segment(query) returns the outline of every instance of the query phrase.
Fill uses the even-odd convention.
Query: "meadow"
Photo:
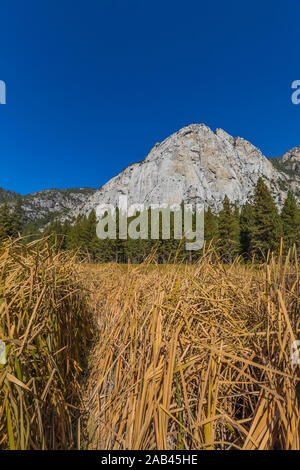
[[[143,264],[135,265],[78,263],[70,252],[53,253],[45,240],[33,242],[26,246],[17,241],[4,243],[0,253],[1,288],[0,339],[4,340],[7,348],[7,363],[0,368],[0,449],[212,449],[300,449],[299,430],[300,389],[298,357],[291,347],[299,336],[300,291],[299,268],[296,252],[292,249],[286,257],[269,258],[262,264],[234,262],[227,265],[218,260],[211,249],[207,249],[195,264],[178,264],[158,265],[151,255]]]

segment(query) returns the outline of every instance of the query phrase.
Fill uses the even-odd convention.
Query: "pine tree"
[[[298,248],[300,245],[300,210],[296,200],[294,196],[291,191],[289,191],[283,207],[281,213],[281,217],[283,228],[283,233],[285,245],[286,249],[291,248],[295,243]]]
[[[219,214],[218,221],[218,227],[219,239],[218,243],[219,249],[220,254],[224,260],[228,262],[232,262],[239,253],[239,239],[240,235],[239,222],[238,209],[232,206],[227,196],[225,196],[223,203],[223,207]]]
[[[280,217],[276,205],[270,192],[263,180],[259,178],[255,189],[254,196],[253,219],[253,224],[251,228],[250,245],[251,254],[257,255],[259,259],[263,259],[268,251],[275,252],[278,250],[282,233],[282,227]]]
[[[63,239],[62,238],[61,248],[64,250],[68,249],[67,248],[67,239],[71,229],[71,226],[69,220],[66,220],[62,225],[62,233]]]
[[[85,220],[85,217],[81,215],[78,215],[74,223],[71,227],[69,234],[68,233],[66,244],[67,244],[67,248],[72,250],[77,249],[82,249],[83,244],[82,242],[82,238],[83,228]]]
[[[22,201],[21,197],[18,197],[18,198],[13,211],[10,217],[11,222],[10,223],[11,232],[11,236],[15,238],[22,234],[24,222],[24,215],[22,205]]]
[[[253,215],[254,210],[252,205],[248,202],[242,206],[240,217],[240,241],[241,253],[244,257],[246,259],[250,257],[251,237],[251,230],[253,226]]]
[[[97,235],[96,231],[97,225],[97,221],[96,214],[93,209],[90,213],[83,226],[83,229],[81,237],[83,249],[89,254],[91,261],[103,260],[104,250],[111,253],[112,249],[112,245],[116,240],[100,240]],[[106,252],[104,259],[108,254]],[[108,261],[112,261],[109,258]]]
[[[95,260],[97,252],[97,243],[98,239],[96,235],[96,226],[97,222],[96,215],[94,210],[92,210],[86,220],[83,227],[82,240],[84,247],[85,251],[87,251],[91,257],[92,260]]]
[[[113,254],[113,258],[112,260],[116,262],[127,262],[127,258],[125,253],[126,251],[126,240],[122,239],[119,238],[119,226],[120,218],[119,209],[117,206],[116,211],[116,237],[118,237],[114,240],[110,240],[110,250],[114,252]]]
[[[7,237],[11,236],[11,217],[8,206],[7,204],[3,204],[0,209],[0,240],[6,239]]]
[[[213,240],[216,241],[216,240],[218,236],[218,219],[212,212],[210,206],[206,212],[205,210],[204,219],[204,234],[207,245]]]

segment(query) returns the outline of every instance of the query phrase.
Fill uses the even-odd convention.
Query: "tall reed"
[[[20,240],[14,242],[8,242],[0,247],[0,339],[5,342],[6,348],[7,362],[0,367],[0,449],[70,449],[78,446],[79,439],[77,422],[82,405],[82,396],[79,378],[82,361],[86,355],[88,339],[91,335],[92,326],[87,303],[87,295],[79,279],[74,257],[65,253],[53,254],[46,240],[33,242],[26,245]]]
[[[299,428],[299,365],[292,363],[291,346],[299,337],[300,289],[299,268],[295,251],[277,261],[271,256],[263,266],[235,264],[225,265],[215,259],[212,263],[209,251],[196,265],[140,266],[121,266],[114,264],[89,268],[91,288],[96,293],[94,309],[99,329],[99,340],[95,346],[87,396],[89,448],[111,449],[300,449]]]

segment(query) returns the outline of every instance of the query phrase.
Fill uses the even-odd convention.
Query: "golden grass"
[[[46,240],[31,243],[25,247],[20,241],[5,243],[0,252],[0,339],[5,341],[7,354],[7,364],[0,366],[0,449],[69,449],[78,445],[79,441],[76,430],[77,420],[80,414],[82,394],[78,379],[80,368],[79,364],[86,353],[87,341],[91,332],[91,320],[88,314],[86,296],[78,277],[78,271],[72,255],[62,253],[55,255],[50,251]]]
[[[209,251],[193,266],[174,264],[159,266],[149,262],[139,265],[84,265],[76,263],[73,255],[66,253],[54,254],[44,239],[25,246],[19,241],[6,243],[0,249],[0,338],[6,342],[7,364],[0,366],[0,449],[67,449],[84,447],[105,449],[300,449],[299,428],[300,424],[299,409],[300,396],[299,367],[291,362],[291,343],[299,338],[300,288],[299,269],[296,253],[291,253],[285,260],[269,258],[265,265],[221,264]],[[88,344],[94,332],[94,346],[91,352]]]
[[[299,428],[299,367],[291,362],[291,344],[299,335],[300,292],[299,269],[295,252],[284,261],[271,259],[263,266],[244,266],[238,263],[228,266],[211,262],[209,252],[194,266],[172,265],[162,267],[145,264],[137,266],[123,266],[112,264],[85,268],[94,300],[94,313],[98,322],[99,334],[93,353],[93,366],[89,376],[86,402],[90,448],[109,449],[300,449]]]

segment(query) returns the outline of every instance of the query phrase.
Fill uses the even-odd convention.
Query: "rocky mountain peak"
[[[92,209],[96,209],[97,205],[105,203],[117,206],[119,194],[128,195],[129,204],[142,203],[147,207],[151,204],[179,204],[183,201],[194,203],[201,203],[212,208],[217,211],[221,208],[223,200],[226,194],[231,201],[240,204],[245,203],[252,194],[256,183],[259,177],[264,178],[279,205],[281,205],[286,193],[284,186],[286,182],[286,177],[278,171],[259,149],[245,139],[239,137],[235,138],[222,129],[212,130],[205,124],[190,124],[174,133],[162,142],[154,146],[144,160],[129,166],[92,195],[83,206],[79,207],[74,211],[74,215],[81,213],[87,213]]]

